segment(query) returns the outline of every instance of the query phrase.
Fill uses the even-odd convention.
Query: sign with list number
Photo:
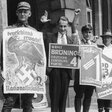
[[[60,44],[50,43],[49,46],[49,64],[48,62],[49,66],[49,67],[60,68],[67,68],[74,69],[79,68],[78,58],[77,55],[79,52],[79,46],[75,46],[70,44],[64,45]]]
[[[80,84],[83,85],[93,85],[91,86],[101,87],[102,83],[101,82],[101,49],[98,48],[98,47],[91,45],[82,45],[81,48],[81,62],[80,77]]]

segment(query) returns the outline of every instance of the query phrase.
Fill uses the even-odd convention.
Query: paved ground
[[[50,108],[47,108],[43,109],[36,109],[32,111],[34,112],[50,112]],[[75,108],[67,108],[66,112],[75,112],[74,109]],[[11,112],[22,112],[22,110],[14,110]],[[92,111],[90,112],[98,112],[94,110]]]
[[[33,108],[33,112],[51,112],[50,109],[50,107],[46,107],[48,108],[42,108],[38,109],[40,108],[34,109]],[[71,107],[67,107],[66,110],[66,112],[75,112],[74,107],[72,105]],[[97,106],[95,105],[93,106],[91,106],[90,112],[97,112]],[[22,109],[13,109],[12,112],[22,112]],[[0,99],[0,112],[1,112],[2,107],[3,103],[2,99],[1,101]],[[112,112],[111,110],[110,112]]]
[[[50,108],[45,108],[43,109],[34,109],[33,112],[50,112]],[[66,112],[75,112],[74,108],[68,108],[67,107]],[[18,111],[17,109],[15,110],[14,108],[12,112],[21,112],[23,111],[19,109]],[[91,109],[90,112],[97,112],[97,110],[95,109]]]
[[[48,108],[35,109],[33,109],[33,112],[51,112],[50,109],[50,107],[46,107]],[[99,112],[97,110],[97,106],[95,105],[93,106],[91,106],[90,111],[91,112]],[[73,105],[72,107],[66,108],[66,112],[75,112]],[[12,112],[22,112],[22,109],[13,109]],[[1,112],[2,107],[3,103],[2,99],[1,101],[0,99],[0,112]],[[111,110],[110,112],[112,112]]]
[[[50,112],[50,108],[45,108],[43,109],[34,109],[33,112]],[[68,108],[67,107],[66,112],[75,112],[74,108],[72,107],[73,108]],[[90,109],[90,111],[88,112],[98,112],[97,109],[93,108],[95,109]],[[14,110],[11,112],[22,112],[22,110],[18,109],[20,110]],[[111,112],[112,112],[112,110],[110,111]]]
[[[33,112],[51,112],[50,109],[50,107],[46,107],[48,108],[37,109],[33,109]],[[96,106],[91,106],[90,111],[88,112],[99,112],[97,110],[97,106],[95,105]],[[66,108],[66,112],[75,112],[74,107],[68,107],[70,108]],[[13,109],[12,112],[22,112],[22,109]],[[0,112],[2,108],[2,104],[3,104],[0,100]],[[109,111],[112,112],[112,110]]]
[[[38,109],[33,109],[33,112],[50,112],[50,107],[46,107],[48,108]],[[70,108],[66,108],[66,112],[75,112],[74,107],[68,107]],[[97,107],[95,106],[91,106],[90,112],[97,112]],[[22,109],[13,109],[12,112],[22,112]],[[0,111],[1,111],[3,103],[2,99],[1,101],[0,99]],[[111,110],[110,112],[112,112]]]

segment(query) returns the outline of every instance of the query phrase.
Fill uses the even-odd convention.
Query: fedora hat
[[[112,37],[112,35],[111,31],[109,31],[105,32],[102,36],[101,34],[101,37],[108,37],[106,36]]]

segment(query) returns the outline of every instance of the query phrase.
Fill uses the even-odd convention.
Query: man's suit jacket
[[[49,43],[57,43],[58,35],[58,33],[45,33],[43,34],[45,47],[46,52],[47,62],[48,62],[49,50]],[[72,37],[68,36],[67,37],[67,44],[73,44],[74,42]],[[51,73],[52,68],[48,67],[48,63],[47,64],[46,74],[49,75],[50,71]],[[68,69],[67,71],[70,76],[71,79],[72,77],[72,73],[71,69]]]

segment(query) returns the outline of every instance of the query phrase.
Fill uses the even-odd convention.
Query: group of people
[[[96,44],[91,41],[91,36],[93,36],[93,30],[92,26],[88,24],[88,25],[83,26],[81,30],[83,36],[82,39],[82,41],[79,37],[76,27],[76,15],[77,17],[79,13],[76,12],[74,18],[72,25],[72,32],[71,36],[68,36],[67,33],[67,29],[69,26],[69,21],[67,17],[63,16],[61,16],[57,22],[57,31],[59,32],[53,33],[43,33],[43,36],[47,60],[48,63],[49,47],[49,43],[66,44],[72,44],[76,45],[80,44],[87,45],[92,45]],[[72,78],[72,69],[62,68],[50,68],[47,64],[46,73],[49,78],[49,92],[51,104],[51,112],[65,112],[66,110],[66,102],[69,85],[69,83]],[[95,86],[80,85],[79,82],[80,73],[79,69],[77,69],[74,74],[75,78],[74,83],[74,90],[76,94],[75,97],[74,105],[75,109],[75,112],[81,112],[81,108],[82,100],[83,98],[83,112],[89,112],[90,105],[91,103],[91,99],[94,89],[95,91]],[[28,19],[31,15],[31,7],[29,3],[25,2],[22,2],[18,3],[16,14],[18,18],[17,23],[11,26],[12,28],[21,27],[25,27],[32,28],[28,23]],[[2,112],[11,112],[12,108],[13,108],[15,103],[18,96],[18,94],[4,94],[5,100],[4,104],[3,105]],[[32,104],[33,94],[22,94],[23,108],[23,112],[32,112]],[[112,35],[111,32],[107,32],[106,34],[102,36],[103,43],[104,45],[102,48],[105,53],[107,48],[109,53],[112,52],[112,47],[111,43],[112,39]],[[98,108],[99,112],[103,112],[103,109],[105,109],[105,112],[109,112],[109,110],[110,100],[104,100],[98,99]]]

